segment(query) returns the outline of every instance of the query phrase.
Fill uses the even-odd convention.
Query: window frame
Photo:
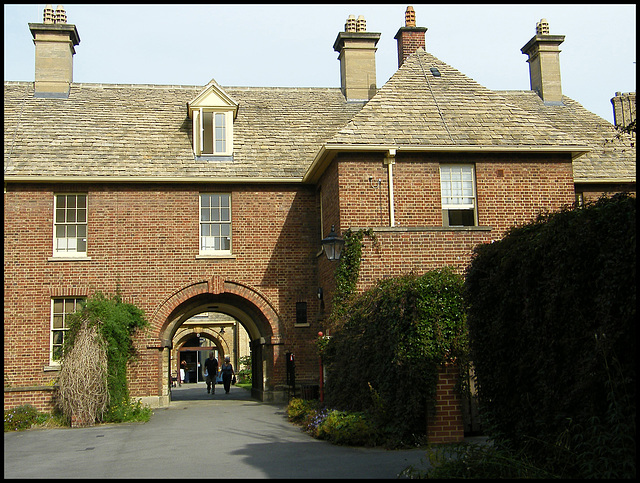
[[[61,357],[64,346],[65,335],[69,328],[67,324],[67,317],[80,309],[86,304],[86,297],[68,296],[66,297],[51,297],[50,308],[50,325],[49,362],[50,366],[59,366],[61,363],[61,358],[56,358],[56,347],[59,347]],[[63,306],[62,312],[56,312],[56,302],[62,302]],[[59,343],[55,341],[55,332],[62,332],[62,337]],[[56,317],[62,317],[61,327],[55,327]],[[73,310],[67,312],[66,307],[67,303],[73,303]]]
[[[442,220],[443,226],[448,227],[455,227],[478,226],[476,180],[475,165],[471,163],[441,163],[439,167]],[[471,212],[473,224],[452,224],[450,218],[453,211],[458,212],[461,216],[465,212]],[[443,170],[448,170],[451,175],[454,168],[460,170],[460,180],[454,180],[450,175],[448,180],[443,178]],[[450,183],[452,189],[454,182],[460,182],[459,190],[451,189],[447,192],[450,196],[445,196],[444,182]],[[471,179],[464,179],[463,171],[466,168],[470,170]],[[453,199],[470,200],[470,202],[465,202],[457,203],[445,202]],[[471,193],[465,190],[465,186],[462,184],[466,182],[470,184]]]
[[[233,254],[233,240],[232,231],[233,227],[232,212],[232,194],[228,192],[201,192],[199,195],[199,254],[206,256],[228,256]],[[219,220],[203,220],[203,209],[212,209],[212,206],[203,206],[203,196],[226,196],[228,200],[228,220],[223,220],[221,216]],[[205,235],[209,238],[227,238],[228,242],[228,248],[222,249],[208,248],[203,242],[204,235],[203,234],[203,225],[218,225],[221,226],[228,225],[228,237],[222,234],[221,228],[218,235]],[[221,204],[219,207],[220,211],[227,206]]]
[[[194,153],[198,156],[231,156],[233,152],[233,111],[226,109],[201,107],[193,110]],[[221,126],[223,133],[223,139],[218,138],[218,128],[217,119],[222,115],[223,121]],[[205,129],[210,129],[211,139],[209,144],[207,138]],[[205,151],[205,148],[211,143],[211,152]],[[218,147],[220,142],[224,143],[221,148]],[[211,122],[209,123],[208,118],[210,114]]]
[[[52,243],[53,257],[64,258],[86,258],[88,251],[88,229],[89,197],[87,193],[54,193],[53,208],[53,238]],[[84,222],[77,222],[77,216],[75,222],[67,221],[68,211],[67,201],[69,196],[75,196],[75,215],[77,215],[79,209],[77,203],[79,195],[84,197]],[[58,229],[63,226],[67,232],[68,227],[75,225],[76,233],[75,237],[66,236],[62,237],[58,237]],[[64,210],[65,217],[65,221],[58,221],[58,209]],[[65,208],[58,208],[58,203],[59,197],[65,197]],[[59,248],[58,240],[66,240],[67,249],[63,249]],[[78,250],[78,240],[83,238],[84,246],[84,251]],[[76,245],[75,250],[69,248],[69,240],[75,240]],[[84,236],[77,235],[78,227],[84,227]]]

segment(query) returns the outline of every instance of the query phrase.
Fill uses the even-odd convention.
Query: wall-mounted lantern
[[[328,260],[332,261],[340,259],[341,252],[343,247],[344,247],[345,241],[336,234],[335,229],[335,225],[331,225],[331,231],[327,237],[322,240],[322,246]]]

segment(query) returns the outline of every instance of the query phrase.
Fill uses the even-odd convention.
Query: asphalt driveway
[[[285,406],[258,402],[250,398],[247,390],[233,386],[229,395],[218,385],[215,396],[208,395],[204,383],[176,387],[170,408],[157,409],[149,422],[107,425],[79,429],[40,429],[4,434],[4,478],[395,478],[408,465],[418,465],[423,468],[424,451],[419,449],[395,451],[380,449],[341,447],[311,437],[287,421]]]

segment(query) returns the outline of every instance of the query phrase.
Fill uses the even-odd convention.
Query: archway
[[[273,386],[271,382],[274,366],[274,345],[280,344],[280,323],[278,314],[265,296],[250,286],[233,281],[224,280],[220,277],[215,277],[211,280],[192,284],[174,293],[156,310],[152,317],[152,325],[160,327],[158,336],[162,342],[162,371],[163,375],[162,394],[164,400],[169,401],[171,392],[171,353],[174,338],[185,322],[192,317],[203,312],[217,312],[229,315],[241,324],[249,335],[252,364],[252,397],[261,400],[273,399]]]

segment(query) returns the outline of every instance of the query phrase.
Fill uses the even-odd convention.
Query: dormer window
[[[219,112],[202,108],[194,112],[193,120],[194,138],[194,151],[196,155],[232,155],[232,140],[233,120],[232,112]]]
[[[193,148],[195,156],[233,156],[233,122],[237,114],[238,103],[225,93],[213,79],[197,97],[188,104],[188,112],[193,124]]]

